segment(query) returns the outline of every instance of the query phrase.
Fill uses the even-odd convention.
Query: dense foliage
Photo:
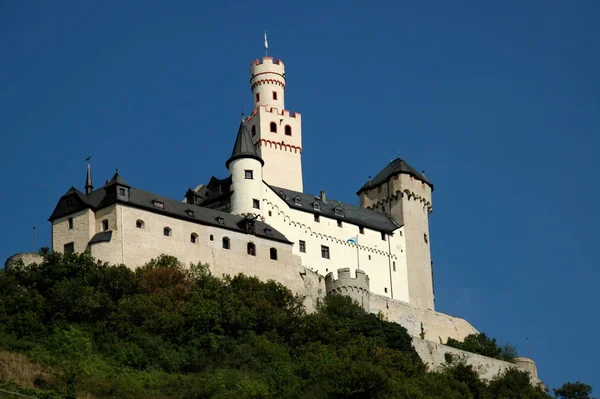
[[[40,398],[74,397],[83,393],[88,397],[109,398],[420,398],[492,399],[497,398],[550,398],[541,389],[531,386],[527,373],[513,370],[485,384],[472,367],[454,359],[441,370],[429,373],[412,347],[411,339],[404,328],[367,313],[347,298],[339,296],[327,297],[317,313],[306,314],[300,300],[282,285],[241,275],[219,279],[210,275],[207,268],[201,265],[184,268],[174,257],[162,256],[134,272],[124,266],[114,266],[98,263],[87,255],[69,254],[46,254],[44,263],[26,268],[17,268],[6,275],[0,273],[0,349],[27,354],[29,359],[45,366],[49,373],[32,376]],[[0,380],[0,386],[31,395],[31,390]]]
[[[459,349],[478,354],[489,357],[507,361],[512,361],[516,356],[516,348],[508,344],[501,346],[498,345],[495,338],[490,338],[484,333],[479,333],[477,334],[469,334],[462,342],[451,338],[448,339],[446,345]]]

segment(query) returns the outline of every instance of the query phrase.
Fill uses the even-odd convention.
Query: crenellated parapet
[[[351,275],[350,268],[340,268],[337,272],[339,277],[335,280],[333,272],[328,273],[325,277],[326,295],[335,294],[348,296],[357,302],[368,312],[370,308],[369,296],[370,298],[370,287],[369,278],[363,270],[356,270],[354,278]]]
[[[392,204],[396,201],[404,199],[408,201],[418,202],[422,204],[423,208],[427,210],[428,213],[431,213],[433,209],[432,208],[431,198],[425,195],[421,195],[415,192],[408,189],[402,190],[397,190],[390,195],[379,199],[374,202],[366,208],[377,209],[388,204]]]
[[[280,111],[278,108],[265,105],[259,105],[256,109],[252,111],[248,117],[246,117],[246,122],[251,122],[256,115],[258,115],[259,111],[265,112],[267,113],[271,113],[278,116],[283,116],[293,118],[300,120],[301,118],[301,113],[297,112],[292,112],[284,109]]]

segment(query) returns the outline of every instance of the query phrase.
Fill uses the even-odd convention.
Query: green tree
[[[554,389],[554,393],[558,399],[594,399],[590,396],[592,392],[592,387],[588,385],[578,381],[574,383],[568,382],[564,384],[558,389]]]

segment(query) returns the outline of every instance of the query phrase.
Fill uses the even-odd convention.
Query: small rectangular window
[[[277,100],[277,92],[275,91],[273,91],[273,100]]]
[[[109,224],[108,220],[103,220],[102,223],[102,230],[105,231],[109,230]]]
[[[305,241],[301,240],[299,242],[299,251],[303,253],[306,253],[306,245]]]
[[[343,222],[338,220],[337,223],[338,227],[341,227],[339,228],[343,227]]]
[[[389,292],[388,291],[387,287],[385,287],[384,290],[385,293]]]
[[[322,258],[329,259],[330,259],[330,252],[329,247],[325,246],[322,245],[321,248]]]
[[[69,230],[73,229],[73,218],[69,218],[68,221],[68,228]]]
[[[260,98],[259,93],[256,93],[256,97],[255,95],[256,99],[257,104],[259,101],[260,103]]]
[[[359,230],[360,234],[365,234],[365,232],[364,227],[360,226],[359,225]]]
[[[245,170],[245,179],[253,179],[253,170]]]
[[[126,191],[125,188],[119,188],[119,195],[124,196],[126,195]]]
[[[396,263],[397,262],[393,261],[393,271],[396,272]]]
[[[320,216],[316,214],[314,216],[314,221],[318,223],[320,222]]]
[[[258,209],[260,209],[260,201],[257,199],[253,199],[253,208]]]
[[[381,232],[381,239],[384,241],[386,241],[386,234],[383,232]]]
[[[164,209],[164,203],[156,200],[154,200],[153,203],[154,206],[161,209]]]
[[[74,251],[74,244],[75,243],[71,242],[64,245],[64,253],[73,253]]]
[[[424,234],[424,241],[427,245],[428,241],[428,237],[427,234]]]

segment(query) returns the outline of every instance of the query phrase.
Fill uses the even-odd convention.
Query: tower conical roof
[[[124,186],[130,187],[127,183],[120,175],[117,170],[111,179],[107,184],[107,185],[118,184]]]
[[[248,129],[243,119],[239,127],[236,139],[231,156],[226,163],[226,167],[229,167],[230,163],[237,159],[244,158],[252,158],[257,160],[261,162],[261,165],[264,165],[264,161],[262,159],[258,154],[252,142],[252,138]]]

